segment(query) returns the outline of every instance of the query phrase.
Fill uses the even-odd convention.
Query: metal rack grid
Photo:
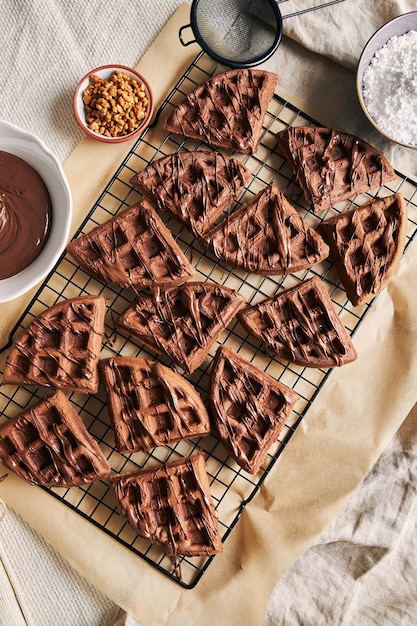
[[[157,448],[148,453],[121,455],[115,448],[103,389],[96,395],[68,394],[70,399],[92,435],[97,439],[114,472],[134,471],[147,465],[169,461],[201,449],[205,452],[212,496],[218,513],[222,539],[226,540],[244,510],[266,479],[332,371],[300,367],[267,354],[260,343],[249,337],[235,319],[225,330],[203,364],[189,378],[205,400],[211,362],[219,343],[225,344],[266,372],[297,392],[300,398],[278,441],[270,450],[266,461],[256,476],[246,473],[230,458],[214,436]],[[373,190],[318,216],[310,211],[286,161],[275,149],[274,133],[290,125],[317,124],[315,120],[286,100],[274,94],[265,118],[263,132],[258,151],[255,156],[229,155],[242,160],[252,172],[253,177],[232,209],[240,205],[271,181],[275,182],[301,214],[313,227],[336,211],[344,210],[353,203],[360,204],[371,197],[401,191],[408,206],[407,248],[417,233],[417,183],[397,171],[398,178],[387,187]],[[163,120],[177,103],[196,86],[222,69],[204,54],[199,54],[166,98],[152,127],[145,131],[122,162],[86,217],[75,236],[88,231],[139,199],[129,182],[132,175],[145,167],[153,160],[179,150],[210,149],[205,145],[163,131]],[[159,213],[196,269],[195,280],[207,280],[230,287],[241,292],[250,305],[315,274],[321,277],[348,332],[353,335],[373,303],[354,308],[348,301],[333,265],[327,260],[307,271],[282,277],[261,276],[226,267],[209,253],[202,249],[189,231],[172,218]],[[17,332],[27,326],[38,314],[58,301],[84,294],[103,294],[107,300],[106,338],[103,344],[102,357],[120,354],[157,360],[170,365],[164,357],[157,356],[132,338],[114,329],[113,320],[136,298],[134,293],[101,283],[79,268],[65,253],[42,284],[13,330],[9,342],[0,352],[6,352]],[[177,577],[171,560],[159,549],[140,537],[121,517],[107,482],[103,480],[85,487],[47,490],[56,498],[185,588],[193,588],[206,570],[214,557],[178,558],[182,578]],[[0,391],[0,411],[3,416],[12,417],[46,392],[32,388],[1,386]]]

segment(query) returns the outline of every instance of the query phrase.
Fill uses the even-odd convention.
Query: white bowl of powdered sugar
[[[417,149],[417,10],[400,16],[383,25],[369,40],[363,51],[358,64],[356,85],[359,100],[365,114],[376,129],[387,138],[406,147]]]

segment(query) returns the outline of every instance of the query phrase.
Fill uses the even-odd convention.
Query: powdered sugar
[[[363,99],[369,114],[383,132],[398,142],[417,146],[417,31],[411,30],[404,35],[392,37],[374,56],[363,75]]]

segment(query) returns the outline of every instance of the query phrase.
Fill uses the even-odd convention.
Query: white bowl
[[[73,100],[73,110],[76,121],[86,134],[95,139],[107,143],[119,143],[124,141],[131,140],[136,137],[150,124],[154,109],[153,95],[150,87],[147,81],[140,73],[133,69],[122,65],[104,65],[92,70],[85,75],[78,84],[74,93]],[[148,104],[145,117],[139,127],[129,134],[115,137],[111,137],[105,136],[91,130],[86,123],[85,108],[83,100],[83,93],[90,83],[90,77],[94,74],[108,81],[116,70],[120,70],[126,74],[132,79],[137,81],[139,84],[143,84]]]
[[[397,137],[392,136],[385,131],[372,117],[367,107],[363,92],[363,83],[364,73],[370,64],[372,59],[377,52],[383,48],[392,37],[404,35],[410,31],[417,31],[417,11],[413,11],[399,16],[388,22],[375,32],[364,48],[360,57],[357,69],[356,80],[356,88],[359,101],[362,108],[365,114],[374,127],[386,138],[400,145],[411,148],[417,149],[417,145],[408,143],[401,140]]]
[[[52,221],[50,233],[44,248],[36,259],[26,268],[12,277],[0,280],[0,303],[9,301],[20,296],[32,288],[46,276],[56,264],[68,241],[72,216],[72,195],[66,177],[58,160],[40,139],[10,123],[0,120],[0,150],[11,153],[21,158],[31,165],[41,176],[47,187],[51,198],[52,208]]]

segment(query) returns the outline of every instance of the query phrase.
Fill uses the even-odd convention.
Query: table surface
[[[74,121],[71,108],[72,92],[80,77],[93,67],[112,62],[135,66],[180,4],[179,0],[154,0],[151,11],[147,2],[123,0],[105,8],[95,0],[86,5],[78,1],[70,4],[43,0],[19,6],[12,0],[5,0],[3,11],[9,28],[5,29],[0,72],[2,79],[2,118],[36,133],[64,164],[83,139],[83,134]],[[341,572],[355,581],[354,563],[372,562],[375,578],[370,581],[373,597],[379,601],[379,609],[366,606],[366,623],[378,623],[382,616],[394,623],[408,624],[417,613],[405,590],[386,588],[391,600],[382,602],[376,593],[387,570],[378,567],[386,554],[395,555],[394,572],[400,572],[405,563],[398,555],[405,546],[398,538],[406,527],[410,538],[410,517],[414,505],[410,483],[416,469],[415,439],[413,432],[415,417],[412,412],[378,464],[358,491],[350,504],[316,542],[277,584],[265,615],[265,626],[286,619],[285,623],[303,623],[302,610],[291,622],[289,616],[302,597],[306,613],[315,605],[337,623],[331,604],[332,577]],[[338,6],[297,18],[284,20],[284,40],[278,51],[263,67],[278,73],[280,86],[308,103],[312,109],[331,117],[342,127],[366,139],[385,152],[398,170],[417,175],[417,152],[394,145],[379,136],[363,115],[356,98],[353,66],[370,34],[391,17],[415,8],[414,2],[396,2],[372,12],[365,1],[346,0]],[[3,504],[3,514],[0,523],[0,600],[0,623],[37,625],[43,623],[100,625],[135,621],[75,570],[16,513]],[[370,536],[363,508],[371,489],[373,502],[381,501],[381,489],[389,469],[400,464],[402,480],[396,481],[392,510],[397,520],[388,532],[382,512],[375,505],[368,510],[378,548],[373,547],[371,560],[365,548]],[[334,567],[322,570],[326,585],[306,599],[302,594],[302,576],[311,576],[311,564],[318,553]],[[354,544],[352,537],[363,547],[361,555],[339,552],[330,553],[328,546]],[[344,610],[358,611],[365,603],[354,605],[352,599],[357,586],[353,583],[346,588]],[[406,561],[408,580],[416,580],[416,573],[408,554]],[[304,4],[293,0],[282,6],[284,14]],[[356,525],[360,530],[349,534],[345,529]],[[359,29],[356,8],[363,13]],[[362,580],[361,592],[369,591]],[[308,30],[314,24],[315,38]],[[344,26],[349,17],[354,23]]]

